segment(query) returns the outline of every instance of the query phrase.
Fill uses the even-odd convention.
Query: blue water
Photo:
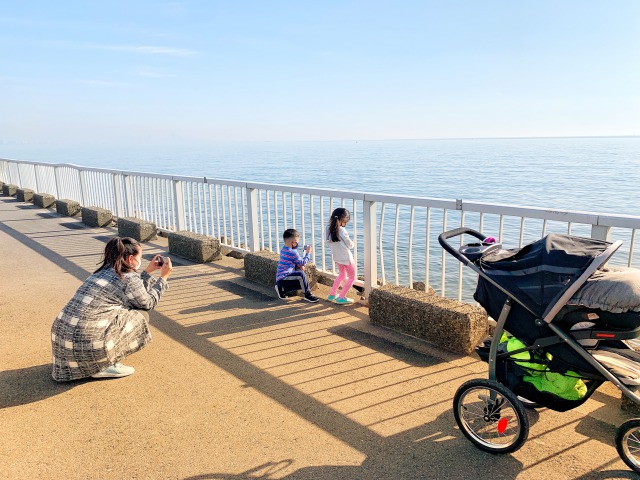
[[[1,145],[0,157],[161,173],[321,187],[328,188],[477,201],[640,216],[640,137],[591,137],[585,138],[484,139],[311,142],[238,142],[171,148],[149,146],[132,148],[106,146],[75,148],[63,148]]]

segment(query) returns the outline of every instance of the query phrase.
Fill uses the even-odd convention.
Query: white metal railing
[[[607,240],[620,239],[625,243],[613,263],[630,266],[640,266],[640,259],[634,258],[637,231],[640,227],[640,216],[626,216],[463,201],[459,199],[440,199],[359,192],[197,177],[167,175],[84,167],[68,164],[51,164],[0,159],[0,181],[80,202],[84,206],[95,206],[110,209],[117,217],[132,216],[155,222],[162,231],[186,230],[218,238],[229,249],[246,252],[266,249],[277,252],[282,246],[281,234],[288,228],[295,228],[301,233],[301,244],[313,245],[312,257],[318,268],[329,275],[336,273],[325,238],[327,222],[333,209],[342,205],[350,210],[352,220],[348,227],[355,243],[354,256],[360,278],[356,284],[363,286],[367,294],[375,285],[389,283],[426,289],[432,287],[443,296],[452,294],[461,300],[470,301],[476,282],[475,274],[457,261],[451,266],[437,240],[438,235],[448,229],[465,226],[495,237],[507,248],[520,247],[551,232],[568,233]]]

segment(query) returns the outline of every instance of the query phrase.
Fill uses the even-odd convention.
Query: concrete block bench
[[[110,226],[113,221],[113,216],[111,211],[103,208],[90,206],[91,207],[81,207],[82,224],[83,223],[88,226],[93,227],[101,227]]]
[[[371,291],[369,298],[370,318],[373,323],[414,336],[451,351],[467,355],[472,353],[479,342],[486,337],[488,330],[487,313],[480,307],[441,297],[431,292],[426,292],[402,287],[386,285]]]
[[[16,197],[18,201],[25,202],[31,202],[33,201],[34,191],[30,189],[24,189],[18,188],[16,191]]]
[[[56,210],[58,214],[71,217],[75,216],[80,213],[81,207],[79,202],[73,200],[65,199],[59,199],[55,201],[56,205]]]
[[[192,261],[198,263],[205,263],[222,258],[220,243],[218,239],[204,235],[185,231],[180,231],[176,232],[170,232],[168,238],[169,253]]]
[[[278,261],[280,255],[267,250],[263,250],[255,253],[247,253],[244,258],[244,267],[246,279],[268,287],[274,288]],[[314,263],[308,263],[305,267],[305,271],[311,290],[316,289],[318,282],[318,271]]]
[[[123,217],[117,219],[118,236],[123,237],[130,237],[140,242],[144,242],[154,240],[157,238],[157,227],[155,223],[133,217]]]
[[[48,208],[55,204],[56,200],[54,196],[46,193],[41,194],[36,192],[33,196],[33,204],[41,208]]]
[[[3,184],[2,189],[2,191],[3,195],[8,196],[15,196],[18,188],[17,185],[9,184]]]
[[[234,250],[228,247],[231,243],[230,239],[223,236],[220,238],[221,250],[221,255],[227,256],[238,259],[243,259],[246,254],[242,252]],[[246,248],[245,243],[240,243],[238,246],[242,248]]]

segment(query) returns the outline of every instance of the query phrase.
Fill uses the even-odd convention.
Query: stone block
[[[81,210],[82,222],[86,225],[92,227],[103,227],[112,225],[113,219],[112,211],[98,207],[91,206],[89,207],[82,207]]]
[[[441,297],[433,293],[402,287],[386,285],[372,290],[369,297],[370,318],[373,323],[414,336],[451,351],[467,355],[472,353],[479,342],[486,337],[488,330],[487,312],[480,307]]]
[[[220,237],[221,249],[221,255],[227,256],[238,259],[243,259],[247,253],[244,252],[233,250],[227,246],[231,244],[230,240],[225,237]],[[240,243],[239,248],[246,248],[245,243]]]
[[[41,194],[36,192],[33,197],[33,201],[35,205],[44,208],[48,208],[54,205],[56,200],[54,196],[46,193]]]
[[[123,217],[117,219],[118,236],[123,237],[130,237],[140,242],[144,242],[154,240],[157,238],[157,227],[155,223],[133,217]]]
[[[80,213],[81,207],[79,202],[73,200],[65,199],[59,199],[55,201],[56,205],[56,209],[57,213],[61,215],[73,217]]]
[[[16,191],[16,197],[18,201],[25,202],[31,202],[33,201],[34,191],[30,189],[24,189],[18,188]]]
[[[222,259],[220,243],[218,239],[201,234],[184,231],[170,232],[168,238],[169,254],[182,257],[197,263],[204,263]]]
[[[8,196],[15,196],[17,192],[18,187],[16,185],[10,184],[3,184],[2,191],[3,195]]]
[[[275,286],[275,282],[278,260],[279,262],[279,254],[266,250],[253,253],[247,253],[244,258],[245,279],[270,287]],[[312,290],[316,288],[318,283],[318,271],[315,264],[309,262],[305,267],[305,271],[309,285]]]

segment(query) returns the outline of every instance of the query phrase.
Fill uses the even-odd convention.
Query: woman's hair
[[[340,242],[339,234],[340,222],[346,218],[350,218],[350,212],[345,208],[336,208],[331,215],[328,231],[327,238],[333,242]]]
[[[98,269],[94,273],[98,272],[106,268],[113,268],[119,276],[132,270],[130,266],[126,263],[125,259],[132,255],[137,255],[140,248],[140,243],[134,239],[129,237],[115,237],[107,242],[103,256],[102,263]]]

